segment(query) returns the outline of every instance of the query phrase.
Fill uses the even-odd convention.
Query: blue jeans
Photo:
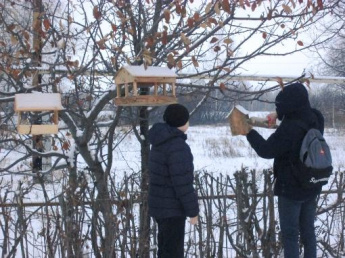
[[[302,201],[298,201],[287,198],[286,197],[278,196],[278,208],[279,214],[282,239],[284,250],[284,258],[299,258],[299,234],[302,243],[304,247],[304,258],[316,258],[316,240],[314,223],[316,214],[316,197],[314,198]]]

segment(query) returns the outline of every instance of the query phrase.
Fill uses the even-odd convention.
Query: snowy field
[[[232,136],[229,125],[224,125],[191,126],[187,132],[188,137],[187,142],[191,147],[194,159],[195,170],[205,170],[211,173],[218,174],[230,175],[243,167],[255,168],[259,170],[270,168],[274,161],[260,158],[250,146],[245,136]],[[140,147],[134,135],[130,135],[121,143],[116,151],[114,166],[117,174],[121,176],[120,169],[127,172],[140,170]],[[345,160],[343,156],[345,149],[345,130],[325,129],[324,137],[329,144],[331,149],[333,161],[333,165],[336,170],[344,170],[345,164]],[[254,128],[266,138],[275,131],[274,129]]]

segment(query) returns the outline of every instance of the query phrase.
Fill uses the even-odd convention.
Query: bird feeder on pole
[[[115,74],[115,82],[117,90],[117,96],[114,101],[117,106],[156,106],[167,105],[177,103],[176,92],[176,80],[177,76],[174,71],[166,67],[154,67],[150,66],[145,68],[144,66],[124,66]],[[147,90],[140,91],[144,89]]]
[[[17,130],[19,134],[29,134],[33,135],[48,134],[58,134],[58,111],[63,109],[61,102],[61,95],[58,93],[42,93],[38,92],[36,93],[27,93],[15,94],[15,104],[14,108],[18,115]],[[43,112],[51,112],[52,114],[50,121],[45,124],[42,123],[42,119],[33,119],[37,117],[42,117]]]

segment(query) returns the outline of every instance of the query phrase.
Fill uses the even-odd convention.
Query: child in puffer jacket
[[[158,258],[184,258],[184,243],[185,225],[186,217],[190,217],[190,224],[197,225],[199,209],[197,196],[193,185],[194,173],[193,157],[190,147],[186,142],[187,136],[185,133],[189,126],[189,112],[183,105],[177,104],[171,104],[166,108],[163,118],[166,123],[155,123],[149,131],[149,140],[151,144],[149,163],[149,213],[156,221],[158,225]]]

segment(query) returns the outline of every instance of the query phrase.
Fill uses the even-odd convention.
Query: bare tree
[[[334,16],[333,14],[334,20],[333,18],[332,24],[336,23],[338,25],[331,29],[330,28],[332,36],[326,44],[323,44],[323,48],[317,49],[316,50],[322,63],[321,70],[323,74],[328,75],[333,75],[343,77],[345,76],[344,52],[345,32],[345,23],[344,14],[345,14],[344,10],[345,2],[342,1],[338,3],[338,6],[333,10]],[[323,23],[325,28],[330,23]],[[341,86],[344,87],[344,85]]]
[[[345,40],[345,24],[344,13],[345,2],[341,0],[333,10],[332,19],[328,19],[319,24],[327,30],[326,36],[328,40],[317,48],[314,48],[314,51],[317,55],[319,59],[318,66],[319,73],[325,76],[332,76],[345,77],[345,64],[344,60],[345,56],[345,50],[344,46]],[[340,83],[336,84],[330,84],[322,90],[321,94],[318,94],[312,98],[326,115],[326,121],[328,125],[334,128],[338,128],[342,126],[345,109],[344,103],[345,93],[345,85]],[[329,104],[331,99],[331,105]]]

